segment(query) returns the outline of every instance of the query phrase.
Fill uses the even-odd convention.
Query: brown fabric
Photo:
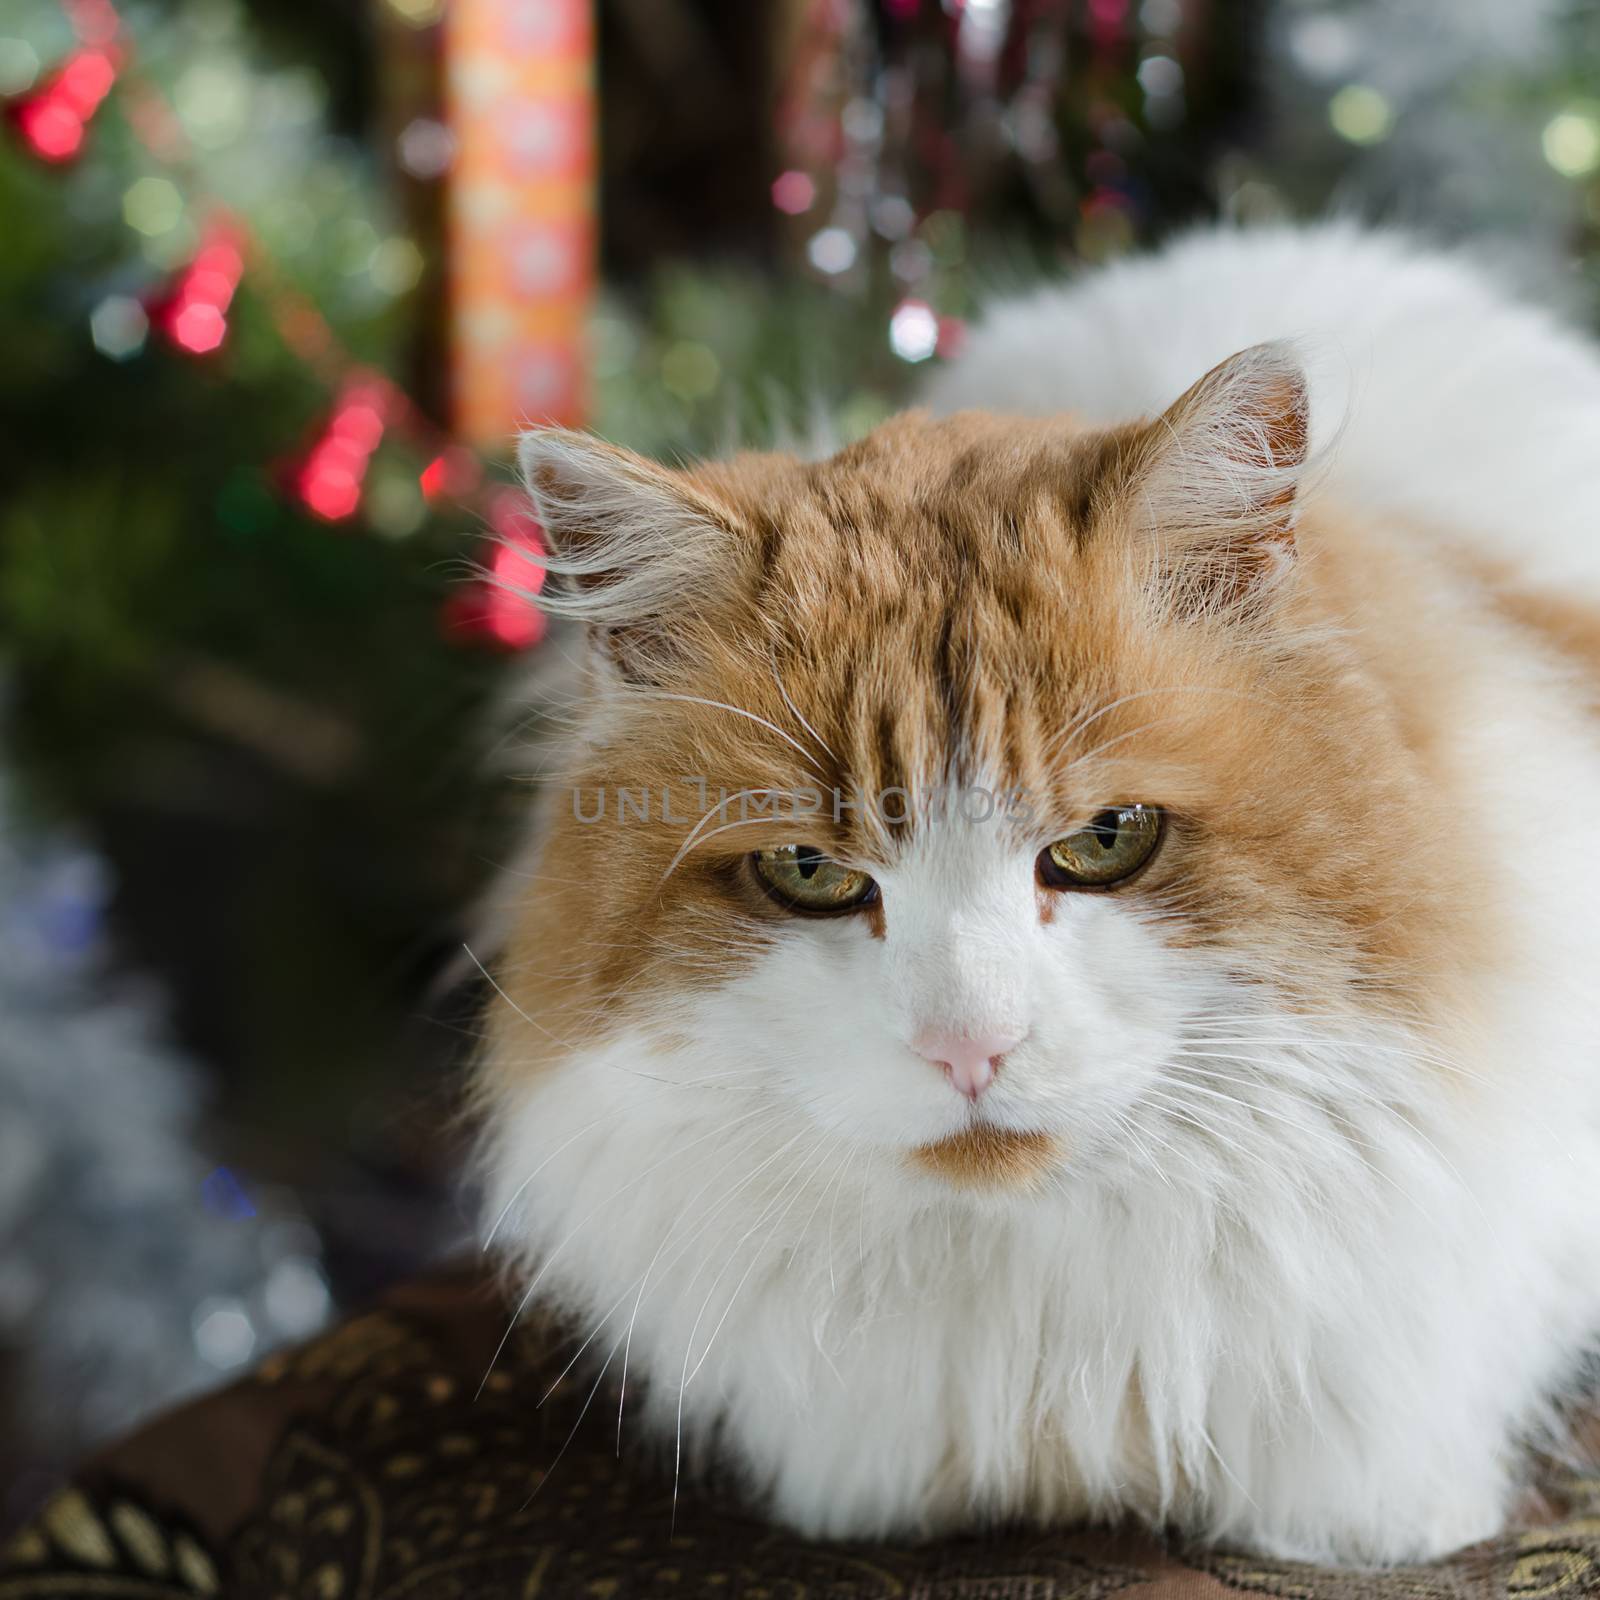
[[[686,1486],[674,1506],[671,1471],[616,1452],[616,1393],[593,1389],[566,1340],[534,1323],[517,1331],[483,1379],[508,1313],[486,1281],[462,1272],[412,1286],[311,1344],[270,1360],[239,1384],[163,1419],[99,1457],[0,1556],[0,1600],[402,1600],[563,1600],[567,1597],[729,1596],[750,1600],[1101,1600],[1219,1600],[1240,1592],[1304,1600],[1485,1600],[1489,1597],[1600,1595],[1600,1476],[1553,1472],[1543,1488],[1546,1522],[1436,1564],[1384,1573],[1327,1570],[1216,1553],[1172,1551],[1141,1533],[1029,1531],[916,1546],[812,1545]]]

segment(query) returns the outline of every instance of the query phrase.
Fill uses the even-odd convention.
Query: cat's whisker
[[[794,1134],[777,1149],[773,1151],[741,1180],[739,1187],[743,1188],[756,1179],[771,1166],[778,1161],[806,1136],[807,1129],[802,1129]],[[709,1256],[688,1280],[685,1286],[685,1291],[693,1288],[710,1264]],[[780,1190],[780,1195],[787,1187],[789,1182],[794,1181],[792,1173]],[[690,1343],[692,1348],[693,1332],[691,1332]]]
[[[1223,686],[1179,684],[1130,692],[1101,707],[1091,714],[1080,718],[1054,735],[1046,750],[1046,755],[1053,755],[1065,743],[1099,720],[1126,705],[1144,699],[1168,695],[1199,694],[1240,698],[1272,709],[1275,703],[1258,694]]]
[[[620,1336],[614,1341],[590,1388],[573,1426],[553,1459],[519,1509],[519,1515],[526,1512],[539,1492],[552,1477],[578,1433],[622,1341]]]
[[[832,759],[836,766],[842,766],[840,759],[796,705],[782,679],[774,659],[771,663],[772,675],[779,692],[790,712],[826,755]]]
[[[487,1252],[509,1214],[531,1185],[551,1162],[578,1140],[602,1123],[614,1119],[615,1112],[607,1111],[585,1124],[549,1152],[527,1176],[520,1181],[510,1197],[505,1203],[482,1242],[482,1250]]]
[[[1257,1116],[1266,1117],[1314,1140],[1325,1147],[1342,1153],[1347,1143],[1364,1145],[1344,1119],[1328,1120],[1326,1107],[1315,1107],[1287,1091],[1256,1080],[1244,1079],[1191,1065],[1193,1057],[1174,1055],[1186,1064],[1178,1085],[1185,1091],[1200,1094],[1232,1108],[1247,1118]],[[1246,1100],[1195,1082],[1194,1078],[1204,1078],[1209,1082],[1229,1082],[1259,1092],[1276,1093],[1301,1112],[1318,1112],[1319,1116],[1297,1116],[1262,1103],[1259,1099]]]
[[[843,1149],[843,1154],[839,1163],[835,1170],[835,1176],[841,1173],[853,1154],[847,1135],[842,1133],[835,1136],[827,1154],[831,1154],[835,1149]],[[810,1227],[822,1205],[827,1199],[832,1184],[832,1180],[824,1185],[812,1210],[799,1231],[802,1239],[809,1235]]]
[[[767,1231],[766,1237],[753,1253],[749,1264],[735,1286],[719,1320],[713,1329],[699,1358],[685,1380],[685,1387],[692,1382],[704,1365],[744,1286],[766,1249],[776,1237],[779,1229],[815,1177],[819,1175],[826,1157],[825,1141],[819,1140],[808,1149],[805,1159],[822,1150],[815,1163],[808,1168],[797,1166],[796,1172],[780,1191],[780,1196],[795,1185],[795,1193]],[[702,1314],[715,1291],[719,1279],[713,1281],[702,1309]],[[694,1334],[700,1324],[698,1316],[690,1334],[690,1348],[692,1351]]]
[[[600,1212],[640,1184],[655,1171],[680,1157],[682,1150],[675,1150],[649,1164],[632,1178],[586,1212],[551,1252],[545,1257],[534,1275],[505,1332],[491,1357],[478,1390],[479,1395],[513,1330],[546,1275],[584,1226]],[[680,1149],[692,1149],[715,1138],[725,1137],[728,1132],[754,1117],[770,1111],[771,1107],[763,1107],[742,1114],[727,1124],[719,1126],[691,1141]]]
[[[1342,1085],[1343,1090],[1354,1095],[1362,1103],[1396,1121],[1425,1146],[1443,1166],[1469,1199],[1490,1231],[1496,1233],[1497,1227],[1478,1195],[1454,1163],[1402,1108],[1358,1084],[1348,1082]],[[1282,1074],[1284,1063],[1278,1058],[1245,1057],[1234,1054],[1180,1050],[1179,1054],[1188,1062],[1197,1059],[1218,1060],[1262,1067],[1276,1074]],[[1217,1081],[1225,1081],[1249,1088],[1261,1088],[1261,1080],[1244,1079],[1206,1069],[1194,1069]],[[1317,1081],[1313,1074],[1296,1075],[1298,1087],[1326,1090],[1326,1085]],[[1278,1088],[1276,1092],[1288,1094],[1288,1090]]]
[[[1231,1038],[1211,1035],[1200,1025],[1190,1025],[1196,1042],[1212,1044],[1235,1044],[1316,1048],[1325,1046],[1417,1061],[1472,1083],[1492,1088],[1497,1087],[1488,1076],[1436,1051],[1411,1044],[1401,1045],[1370,1038],[1344,1039],[1308,1034],[1268,1038],[1251,1034]],[[1277,1022],[1318,1021],[1345,1024],[1353,1019],[1340,1014],[1291,1013]],[[1558,1148],[1572,1160],[1578,1159],[1561,1141],[1555,1129],[1544,1123],[1545,1130],[1556,1142]],[[1247,1016],[1239,1019],[1226,1019],[1221,1025],[1237,1029],[1259,1019]],[[1419,1024],[1407,1021],[1407,1029],[1415,1029]]]
[[[509,998],[502,986],[466,944],[462,948],[496,993],[519,1019],[552,1042],[570,1050],[575,1050],[588,1041],[576,1040],[562,1036],[534,1018]],[[592,1025],[602,1024],[611,1014],[609,1007],[597,1006],[591,1008],[575,1010],[564,1008],[562,1013],[577,1024],[588,1023]],[[625,1070],[612,1063],[608,1063],[618,1070]],[[650,1074],[639,1073],[642,1078]]]
[[[666,881],[696,845],[735,828],[751,826],[764,819],[743,817],[715,828],[701,838],[701,830],[709,819],[735,800],[781,795],[782,791],[766,789],[746,789],[721,801],[704,814],[674,856],[661,876],[661,882]]]
[[[1257,1175],[1280,1187],[1287,1183],[1287,1174],[1270,1160],[1268,1152],[1243,1143],[1239,1139],[1239,1129],[1222,1124],[1208,1115],[1209,1107],[1179,1101],[1169,1092],[1160,1088],[1149,1088],[1141,1094],[1140,1103],[1160,1115],[1175,1132],[1186,1127],[1199,1136],[1208,1148],[1225,1152],[1229,1158],[1247,1163]],[[1218,1191],[1216,1184],[1217,1173],[1201,1173],[1201,1181],[1219,1215],[1232,1215],[1240,1224],[1249,1224],[1250,1218],[1239,1212],[1230,1187]],[[1323,1193],[1298,1185],[1297,1190],[1303,1203],[1309,1203],[1318,1214],[1331,1219],[1337,1214],[1330,1199]]]
[[[804,745],[766,718],[748,710],[711,697],[693,695],[653,688],[636,691],[657,698],[721,710],[748,720],[765,728],[798,752],[818,778],[825,776],[811,753]]]
[[[1194,1158],[1156,1130],[1148,1127],[1140,1129],[1129,1112],[1114,1110],[1109,1113],[1109,1117],[1120,1138],[1129,1142],[1145,1161],[1158,1180],[1169,1190],[1175,1187],[1172,1177],[1144,1142],[1147,1137],[1155,1142],[1157,1149],[1189,1166],[1197,1176],[1204,1177],[1204,1170]]]
[[[683,1216],[689,1214],[695,1201],[733,1166],[745,1158],[753,1141],[747,1141],[746,1145],[699,1187],[686,1203],[665,1234],[638,1282],[638,1289],[628,1326],[618,1406],[617,1449],[620,1455],[628,1364],[635,1324],[650,1281],[665,1249]],[[675,1265],[692,1246],[708,1232],[713,1222],[763,1168],[758,1167],[730,1189],[668,1261],[668,1266]],[[767,1124],[758,1132],[758,1137],[764,1136]]]
[[[681,1476],[683,1433],[684,1400],[689,1380],[689,1363],[693,1352],[694,1340],[712,1295],[728,1269],[726,1264],[713,1281],[690,1329],[685,1350],[682,1373],[680,1377],[677,1406],[673,1501],[674,1507],[676,1507]],[[761,1224],[803,1168],[797,1167],[797,1172],[788,1179],[775,1196],[768,1204],[734,1247],[736,1251]],[[803,1135],[797,1134],[769,1158],[769,1162],[787,1152]],[[698,1270],[685,1289],[692,1288],[699,1275]],[[734,1257],[730,1251],[729,1266]],[[759,1258],[759,1251],[752,1262]],[[740,1279],[740,1288],[745,1280]],[[803,1186],[797,1193],[803,1192]],[[757,1168],[758,1173],[763,1168]]]
[[[735,1080],[767,1080],[770,1075],[765,1067],[752,1067],[733,1069],[691,1078],[675,1078],[667,1075],[645,1073],[626,1068],[608,1060],[602,1063],[610,1070],[620,1071],[674,1088],[699,1088],[714,1084],[722,1084]]]
[[[1066,765],[1065,771],[1069,772],[1125,742],[1157,728],[1174,724],[1183,720],[1182,714],[1176,713],[1168,716],[1152,719],[1106,740],[1087,751],[1074,755]]]
[[[588,1348],[600,1334],[631,1291],[631,1284],[613,1302],[597,1322],[589,1334],[577,1348],[560,1371],[548,1385],[535,1404],[534,1409],[541,1409],[558,1389],[566,1377],[577,1365]]]
[[[559,1043],[565,1043],[544,1026],[536,1021],[507,995],[497,979],[493,976],[467,944],[463,943],[462,948],[482,976],[505,1004],[523,1021],[543,1034]]]
[[[747,1130],[747,1135],[743,1144],[734,1155],[729,1159],[697,1193],[704,1192],[704,1188],[738,1162],[745,1157],[763,1135],[765,1131],[780,1124],[783,1119],[781,1113],[774,1113],[766,1122],[753,1130]],[[617,1299],[563,1370],[538,1403],[541,1407],[561,1381],[577,1362],[583,1352],[599,1333],[616,1309],[628,1295],[634,1286],[630,1284]],[[743,1184],[735,1186],[724,1199],[722,1203],[711,1213],[711,1217],[705,1220],[703,1226],[697,1229],[680,1250],[672,1259],[674,1261],[681,1258],[686,1249],[691,1246],[704,1232],[716,1215],[736,1196]],[[526,1298],[513,1318],[505,1336],[500,1343],[502,1348],[526,1307]],[[671,1237],[671,1232],[676,1230],[677,1222],[681,1218],[674,1221],[673,1227],[662,1241],[662,1249]],[[620,1447],[621,1413],[622,1396],[619,1396],[619,1421],[618,1426]],[[623,1378],[623,1389],[625,1394],[626,1372],[626,1349],[625,1351]],[[627,1335],[628,1342],[631,1346],[632,1323],[631,1318]],[[642,1281],[647,1281],[649,1274],[648,1269]],[[486,1370],[484,1382],[487,1381],[488,1374]],[[494,1364],[491,1360],[490,1371]],[[500,1354],[497,1348],[496,1357]],[[637,1302],[635,1308],[635,1315],[637,1311]],[[613,1346],[613,1356],[616,1351]],[[643,1292],[641,1283],[641,1297]],[[478,1393],[482,1392],[482,1385]]]
[[[1369,1153],[1375,1148],[1369,1141],[1359,1136],[1346,1118],[1327,1125],[1310,1122],[1267,1107],[1257,1102],[1245,1101],[1185,1077],[1180,1083],[1168,1079],[1164,1086],[1169,1093],[1175,1089],[1187,1094],[1197,1094],[1248,1117],[1259,1115],[1281,1124],[1335,1152],[1352,1154],[1371,1176],[1388,1185],[1405,1199],[1434,1227],[1439,1227],[1439,1219],[1390,1174],[1375,1164]],[[1204,1069],[1195,1069],[1196,1075],[1201,1075]],[[1335,1138],[1335,1130],[1344,1136]]]
[[[1211,1165],[1189,1153],[1173,1121],[1200,1134],[1209,1142],[1277,1177],[1262,1153],[1238,1143],[1237,1129],[1214,1122],[1207,1115],[1210,1107],[1178,1103],[1159,1085],[1142,1090],[1133,1110],[1154,1110],[1162,1119],[1171,1138],[1161,1139],[1167,1153],[1182,1160],[1194,1177],[1202,1194],[1211,1194],[1216,1184],[1216,1172]],[[1159,1135],[1146,1119],[1140,1121],[1141,1130],[1155,1138]],[[1232,1203],[1225,1195],[1217,1195],[1223,1209],[1228,1211]]]
[[[863,1168],[862,1183],[862,1199],[858,1214],[859,1231],[858,1235],[859,1263],[864,1273],[866,1266],[866,1249],[865,1236],[867,1207],[866,1200],[869,1179],[876,1150],[869,1149],[868,1156]]]
[[[833,1197],[830,1204],[826,1235],[828,1270],[830,1293],[837,1300],[838,1288],[834,1257],[834,1229],[839,1200],[843,1192],[843,1179],[848,1163],[842,1162],[833,1182]]]

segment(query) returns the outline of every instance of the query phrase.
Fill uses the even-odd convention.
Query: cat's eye
[[[869,874],[839,865],[813,846],[785,845],[753,852],[752,865],[760,882],[777,900],[794,910],[817,914],[846,912],[871,903],[877,898],[878,884]]]
[[[1086,826],[1048,846],[1038,857],[1038,870],[1042,883],[1055,888],[1107,887],[1128,878],[1153,856],[1164,829],[1161,809],[1140,804],[1101,810]]]

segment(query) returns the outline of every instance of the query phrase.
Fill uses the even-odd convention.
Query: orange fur
[[[954,1136],[914,1150],[911,1162],[959,1189],[1029,1189],[1040,1183],[1061,1157],[1057,1139],[1042,1132],[1021,1132],[977,1125]]]

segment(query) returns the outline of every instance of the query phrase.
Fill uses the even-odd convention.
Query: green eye
[[[1037,859],[1041,880],[1051,888],[1106,887],[1130,876],[1153,856],[1162,835],[1163,817],[1159,808],[1137,805],[1104,810],[1095,816],[1087,826],[1047,847]]]
[[[774,897],[796,911],[825,914],[848,911],[875,901],[878,887],[870,875],[837,864],[816,848],[803,845],[786,845],[754,852],[751,860],[757,876]]]

